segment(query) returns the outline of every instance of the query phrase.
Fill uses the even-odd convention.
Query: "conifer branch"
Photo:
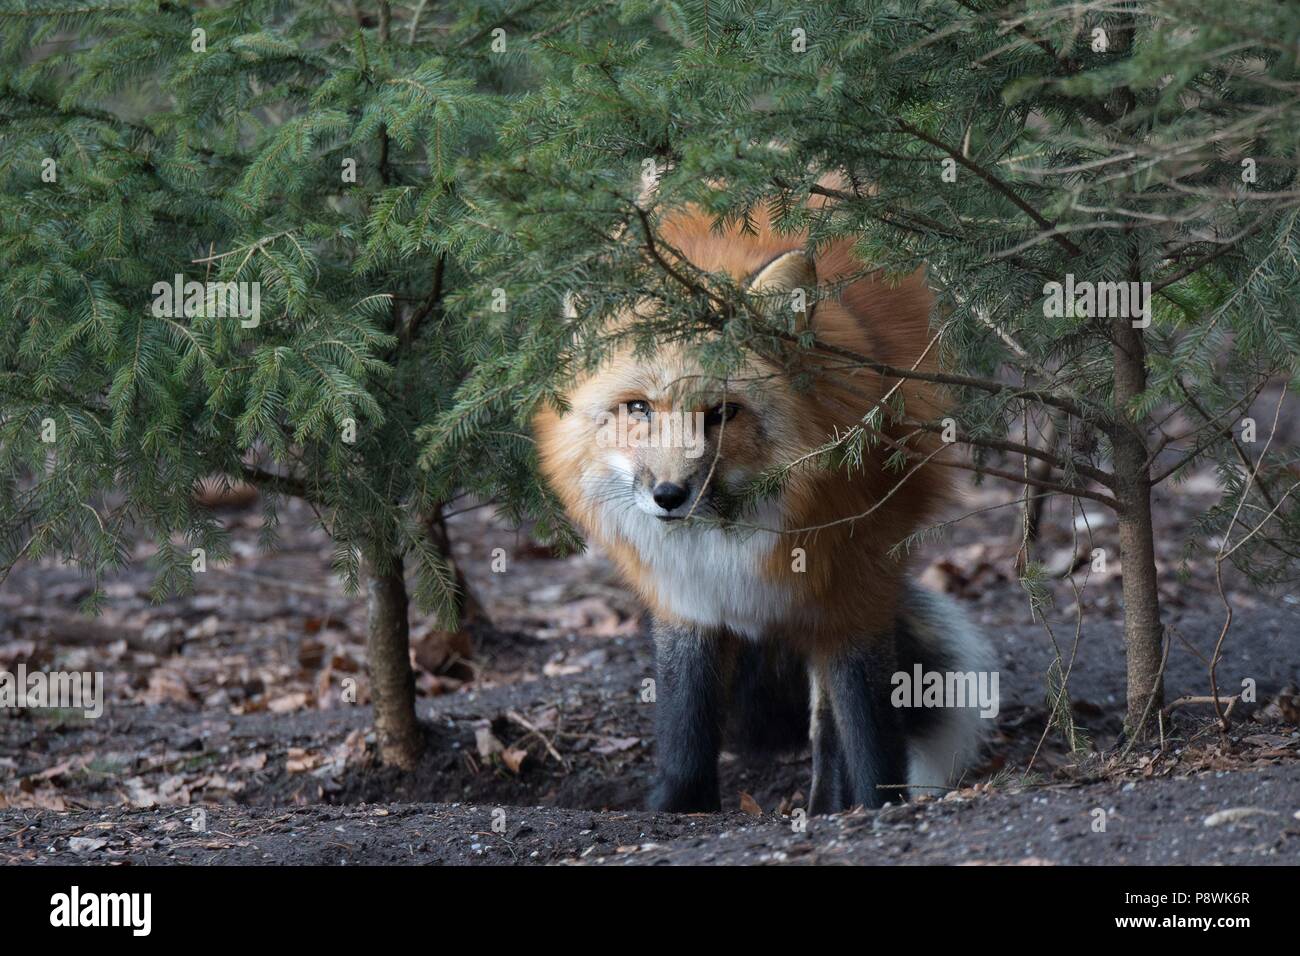
[[[994,174],[969,158],[965,153],[946,144],[907,121],[898,120],[897,125],[899,129],[945,152],[959,164],[974,173],[1029,216],[1041,230],[1073,257],[1082,256],[1082,250],[1065,236],[1060,233],[1056,224],[1049,220]]]

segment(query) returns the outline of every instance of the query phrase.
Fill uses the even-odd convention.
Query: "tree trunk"
[[[465,630],[473,623],[487,618],[484,608],[470,588],[461,568],[455,560],[442,506],[440,504],[426,521],[426,529],[431,542],[444,557],[452,568],[455,578],[457,594],[456,599],[457,625],[461,630]]]
[[[1026,502],[1022,510],[1021,521],[1015,536],[1017,574],[1023,574],[1030,559],[1030,553],[1040,534],[1043,512],[1048,499],[1046,495],[1031,487],[1026,489]],[[1047,482],[1051,477],[1054,470],[1051,462],[1035,459],[1028,464],[1029,476],[1039,482]],[[1049,454],[1055,454],[1058,443],[1057,431],[1054,420],[1049,418],[1043,431],[1041,445],[1042,449]]]
[[[414,768],[423,750],[423,735],[416,718],[413,672],[410,665],[408,603],[401,558],[394,556],[387,569],[382,571],[368,561],[365,570],[367,594],[367,645],[375,728],[382,763],[408,770]]]
[[[1161,669],[1163,637],[1154,553],[1150,472],[1147,463],[1149,451],[1143,429],[1131,419],[1126,406],[1146,389],[1145,349],[1142,330],[1133,327],[1131,316],[1112,319],[1115,406],[1120,425],[1113,438],[1120,547],[1126,657],[1127,699],[1125,729],[1131,739],[1142,739],[1153,729],[1156,716],[1164,705]],[[1131,57],[1137,17],[1125,10],[1112,25],[1112,51],[1117,59]],[[1136,110],[1136,95],[1126,85],[1112,92],[1106,107],[1111,114],[1122,119]],[[1129,282],[1142,281],[1142,261],[1135,242],[1130,238]]]
[[[1115,403],[1121,423],[1113,438],[1117,501],[1122,506],[1118,518],[1127,674],[1127,701],[1125,727],[1130,737],[1143,738],[1152,727],[1164,701],[1161,668],[1163,638],[1155,561],[1147,442],[1136,424],[1130,421],[1125,409],[1128,403],[1146,388],[1145,353],[1141,330],[1133,328],[1130,318],[1118,318],[1113,322]]]

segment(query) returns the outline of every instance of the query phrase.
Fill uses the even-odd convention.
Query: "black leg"
[[[849,808],[847,770],[831,704],[815,668],[810,668],[810,681],[812,685],[812,714],[810,732],[812,759],[812,781],[808,808],[810,814],[836,813]]]
[[[774,755],[800,752],[809,742],[810,702],[808,668],[805,660],[775,638],[760,642],[736,638],[728,633],[726,656],[735,663],[727,670],[724,734],[724,746],[744,757],[755,757],[761,760],[771,759]]]
[[[677,812],[719,811],[720,807],[717,764],[720,749],[723,691],[721,641],[716,635],[657,622],[654,627],[657,672],[656,691],[656,742],[659,776],[651,801],[652,809]]]
[[[907,768],[906,747],[900,715],[890,702],[890,678],[895,666],[891,646],[875,650],[846,650],[821,661],[822,689],[829,701],[844,761],[849,805],[878,808],[888,801],[898,802],[904,798]]]

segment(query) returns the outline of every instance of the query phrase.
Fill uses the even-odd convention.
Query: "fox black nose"
[[[653,487],[652,496],[656,504],[666,510],[671,511],[683,503],[687,498],[690,492],[688,487],[668,482],[660,482]]]

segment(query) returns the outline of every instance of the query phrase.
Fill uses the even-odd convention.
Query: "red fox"
[[[566,414],[543,408],[534,421],[542,472],[576,522],[605,549],[652,610],[656,657],[657,782],[651,807],[682,812],[720,809],[716,763],[724,740],[741,752],[792,750],[811,740],[813,774],[808,811],[821,814],[903,798],[908,788],[943,787],[955,781],[979,754],[985,722],[973,707],[903,708],[891,703],[891,675],[925,672],[984,672],[991,664],[988,646],[954,601],[914,585],[890,548],[921,527],[950,490],[941,468],[910,465],[901,473],[883,466],[890,448],[877,445],[855,469],[796,466],[781,490],[728,525],[733,492],[771,466],[811,460],[820,446],[861,420],[893,387],[911,419],[932,420],[944,407],[941,393],[922,382],[885,378],[834,357],[815,360],[811,388],[800,388],[780,363],[754,358],[739,378],[710,382],[697,358],[698,344],[672,342],[647,357],[628,347],[570,386]],[[847,241],[836,242],[813,259],[804,252],[806,236],[776,233],[761,212],[746,229],[712,230],[708,215],[689,206],[659,223],[664,242],[705,272],[725,273],[758,296],[806,291],[810,324],[818,339],[898,368],[935,369],[929,330],[931,295],[920,272],[894,285],[866,272]],[[941,446],[928,432],[906,446],[923,457]],[[882,414],[880,430],[896,440],[904,431]],[[839,291],[813,304],[817,287]]]

